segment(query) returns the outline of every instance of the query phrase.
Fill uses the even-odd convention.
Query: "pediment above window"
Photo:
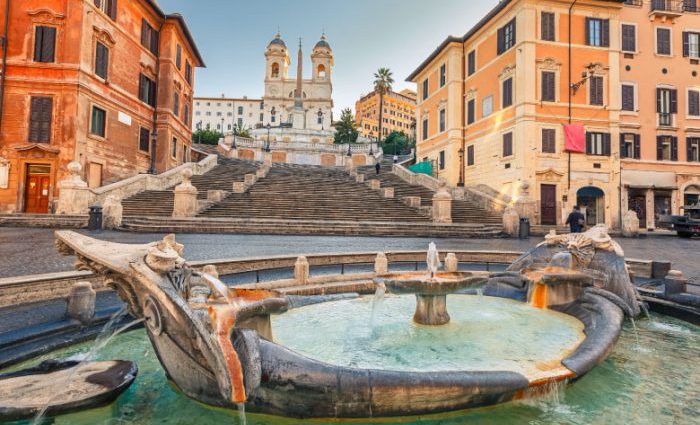
[[[32,22],[35,23],[57,25],[63,25],[65,19],[65,15],[60,14],[50,9],[46,8],[45,8],[35,10],[26,12],[31,18]]]
[[[113,47],[116,43],[114,38],[107,30],[94,26],[93,28],[96,40],[105,45],[109,47]]]

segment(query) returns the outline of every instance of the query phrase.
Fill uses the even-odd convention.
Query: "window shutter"
[[[629,52],[636,52],[636,33],[634,25],[626,25],[622,24],[622,50]]]
[[[612,155],[611,154],[611,135],[608,133],[604,133],[603,136],[603,155],[608,156]]]
[[[590,26],[591,18],[587,18],[589,17],[585,18],[585,33],[586,45],[591,45],[591,41]]]
[[[37,62],[50,63],[55,61],[55,50],[56,28],[37,26],[35,32],[34,61]]]
[[[627,152],[625,142],[625,135],[624,133],[620,133],[619,137],[620,147],[620,154],[621,158],[627,158],[631,157],[630,152]]]
[[[159,49],[159,33],[154,30],[152,32],[151,41],[151,45],[150,49],[153,54],[158,55]]]
[[[692,140],[694,140],[690,138],[686,138],[686,161],[690,162],[691,161],[693,160],[692,151]]]
[[[35,29],[35,33],[34,56],[34,62],[41,62],[42,58],[42,45],[43,33],[44,27],[38,26]]]
[[[663,139],[661,136],[657,136],[657,160],[659,161],[663,160]]]
[[[145,19],[142,19],[141,34],[141,44],[146,47],[148,47],[147,43],[148,41],[148,29],[149,25]]]
[[[517,43],[517,23],[516,18],[513,18],[511,22],[508,24],[512,26],[512,42],[511,47],[516,45]]]
[[[111,19],[115,21],[116,21],[117,17],[117,4],[118,0],[108,0],[109,2],[109,6],[108,13]]]
[[[700,92],[692,90],[688,92],[688,109],[689,115],[694,116],[700,116]]]
[[[155,107],[157,103],[156,96],[156,85],[155,81],[151,81],[150,84],[149,100],[149,104],[154,107]]]
[[[589,132],[587,132],[586,135],[586,152],[587,154],[591,154],[592,152],[592,134]]]
[[[52,110],[52,98],[42,97],[32,97],[30,107],[29,141],[32,142],[46,143],[50,142],[51,136]]]
[[[683,32],[682,36],[683,44],[683,57],[688,57],[689,55],[689,33],[687,32]]]
[[[503,53],[504,51],[505,40],[504,39],[504,28],[499,28],[497,32],[497,54],[499,55]]]
[[[673,89],[675,90],[670,90],[670,113],[673,114],[677,113],[677,90]]]
[[[662,96],[663,94],[662,89],[657,88],[656,93],[657,91],[657,113],[662,113]]]
[[[609,35],[610,31],[609,24],[609,20],[606,19],[601,21],[601,45],[604,47],[609,47]]]
[[[678,138],[674,136],[674,137],[671,138],[671,160],[674,161],[678,161]]]
[[[640,159],[641,157],[641,146],[640,135],[635,133],[634,138],[634,158],[636,159]]]
[[[634,87],[629,85],[622,85],[622,109],[625,111],[634,111]]]

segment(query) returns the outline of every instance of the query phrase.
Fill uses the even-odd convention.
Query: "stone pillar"
[[[232,188],[233,192],[238,194],[245,193],[247,187],[245,183],[246,182],[233,182]]]
[[[375,259],[374,270],[377,275],[381,275],[389,273],[388,272],[388,260],[385,254],[383,253],[378,253]]]
[[[256,171],[255,175],[257,179],[266,177],[269,171],[269,166],[263,166]]]
[[[446,183],[442,181],[437,192],[432,199],[432,213],[433,223],[452,224],[452,219],[451,209],[452,203],[452,197],[447,189]]]
[[[414,208],[420,208],[421,206],[421,198],[418,196],[405,196],[401,198],[402,202],[408,206]]]
[[[670,270],[667,275],[664,279],[664,290],[665,296],[673,295],[682,293],[686,292],[687,288],[688,279],[684,277],[683,272],[676,270]]]
[[[7,189],[9,186],[9,177],[10,165],[10,161],[0,156],[0,189]]]
[[[503,232],[510,237],[517,237],[519,233],[519,215],[516,209],[510,206],[509,206],[504,210],[503,217]]]
[[[365,175],[363,174],[357,174],[355,178],[356,182],[359,183],[364,183],[365,179]]]
[[[383,198],[394,198],[394,188],[392,187],[388,188],[385,188],[381,189],[381,193]]]
[[[256,181],[257,179],[255,174],[245,174],[244,179],[244,181],[247,186],[251,186],[256,183]]]
[[[183,182],[174,189],[174,196],[173,217],[193,217],[197,214],[198,208],[197,196],[198,190],[192,185],[190,180],[193,174],[192,169],[186,169],[182,172]]]
[[[294,277],[297,282],[302,285],[307,284],[309,279],[310,273],[308,259],[304,256],[299,256],[295,264],[294,273]]]
[[[655,225],[654,202],[654,189],[647,189],[646,194],[646,228],[651,230],[655,229]]]
[[[271,166],[273,162],[272,157],[273,159],[272,153],[270,152],[264,152],[262,153],[263,159],[263,164],[269,166]]]
[[[381,181],[376,179],[372,179],[368,181],[368,182],[370,189],[375,190],[379,190],[381,187]]]
[[[208,190],[207,193],[207,201],[214,202],[214,203],[219,202],[221,202],[226,196],[226,192],[222,190]]]
[[[531,224],[536,224],[535,221],[537,213],[537,201],[530,197],[529,190],[529,183],[524,181],[520,187],[519,195],[515,203],[515,208],[520,218],[528,218]]]
[[[59,197],[56,214],[87,214],[90,201],[90,190],[86,182],[81,179],[80,174],[82,167],[79,163],[74,161],[68,164],[68,169],[71,175],[67,178],[58,183],[59,191]]]
[[[103,219],[102,223],[103,225],[103,229],[116,229],[122,226],[123,208],[120,199],[116,196],[110,194],[102,205]]]
[[[623,214],[622,223],[622,235],[625,237],[635,237],[639,235],[640,229],[640,224],[639,220],[635,211],[628,210]]]
[[[78,320],[83,323],[86,324],[92,321],[95,311],[95,305],[96,293],[89,282],[82,281],[73,285],[69,296],[67,310],[67,316],[72,319]]]
[[[459,263],[457,258],[455,254],[453,253],[448,253],[445,259],[444,267],[446,272],[453,273],[459,272],[458,271],[459,267]]]

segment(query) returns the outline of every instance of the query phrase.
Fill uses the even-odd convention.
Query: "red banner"
[[[586,149],[585,142],[585,133],[584,126],[580,125],[564,125],[565,141],[565,150],[569,152],[581,153],[585,153]]]

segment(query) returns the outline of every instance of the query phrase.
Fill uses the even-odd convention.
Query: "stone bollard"
[[[267,166],[271,166],[273,162],[273,156],[271,152],[263,152],[263,165]]]
[[[198,190],[192,185],[190,180],[193,174],[192,169],[186,169],[182,172],[183,182],[174,189],[174,203],[172,217],[193,217],[197,214],[198,208],[197,194]]]
[[[519,217],[518,213],[516,209],[510,206],[509,206],[504,210],[503,217],[503,231],[507,236],[512,237],[518,237],[519,231]]]
[[[418,196],[405,196],[401,198],[402,202],[406,205],[413,208],[420,208],[421,206],[421,198]]]
[[[448,253],[446,257],[445,258],[444,267],[446,272],[453,273],[457,272],[459,267],[459,263],[457,258],[455,254],[453,253]]]
[[[94,317],[95,311],[95,305],[96,293],[89,282],[82,281],[74,284],[71,289],[68,301],[67,312],[67,316],[72,319],[79,320],[81,323],[86,324],[90,323]]]
[[[683,293],[687,291],[687,287],[688,279],[684,276],[682,272],[677,270],[670,270],[667,275],[664,279],[664,295],[666,296],[678,294]]]
[[[103,218],[102,224],[104,229],[116,229],[121,227],[123,215],[123,207],[119,198],[113,195],[109,195],[102,206]]]
[[[378,253],[375,259],[374,270],[377,275],[383,275],[388,273],[388,260],[385,254],[383,253]]]
[[[383,198],[394,198],[394,188],[392,187],[388,187],[390,188],[385,188],[381,189],[381,194]]]
[[[375,190],[379,190],[381,187],[381,181],[376,179],[372,179],[368,181],[368,182],[370,189]]]
[[[90,201],[90,190],[86,182],[83,181],[80,175],[82,167],[78,162],[73,161],[67,165],[70,176],[58,183],[59,193],[59,198],[57,204],[56,214],[87,214]]]
[[[307,284],[310,276],[309,265],[307,258],[304,256],[299,256],[295,264],[294,273],[294,277],[297,282],[302,285]]]
[[[221,202],[226,196],[226,192],[222,190],[208,190],[207,193],[207,201],[214,202]]]
[[[257,179],[266,177],[268,173],[269,169],[270,168],[265,167],[261,167],[256,171],[255,175]]]
[[[635,237],[639,235],[640,231],[640,222],[636,212],[629,209],[623,216],[622,221],[622,235],[625,237]]]
[[[244,179],[244,181],[247,186],[251,186],[255,184],[257,180],[257,178],[255,174],[245,174]]]
[[[529,182],[523,182],[519,190],[519,194],[515,203],[515,208],[520,218],[528,218],[531,224],[535,223],[537,207],[538,202],[534,199],[530,197],[529,192]]]
[[[446,182],[441,181],[439,189],[432,199],[432,217],[434,223],[451,224],[452,220],[451,208],[452,204],[452,197],[447,190]]]
[[[365,181],[365,175],[363,174],[357,174],[355,178],[356,182],[359,183],[364,183]]]
[[[233,192],[239,194],[245,193],[247,189],[247,185],[243,182],[234,182],[232,188]]]

